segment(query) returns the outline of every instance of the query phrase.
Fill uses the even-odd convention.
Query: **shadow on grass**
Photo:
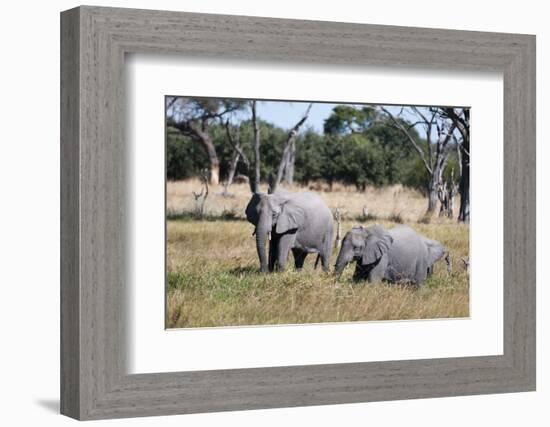
[[[377,221],[383,219],[377,215],[369,213],[368,214],[364,214],[354,215],[349,218],[349,220],[354,221],[361,223],[363,223],[371,221]]]
[[[240,277],[244,275],[256,274],[260,272],[260,269],[255,266],[249,265],[247,266],[241,266],[233,268],[228,271],[228,274]]]
[[[224,211],[219,214],[201,214],[197,212],[191,211],[182,211],[184,212],[172,213],[168,212],[166,215],[166,219],[172,221],[213,221],[246,221],[246,218],[238,216],[234,211]]]

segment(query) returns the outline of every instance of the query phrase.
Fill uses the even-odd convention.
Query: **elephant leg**
[[[278,244],[278,237],[274,234],[276,233],[272,233],[272,234],[269,247],[269,252],[268,267],[270,272],[274,271],[275,267],[277,250]]]
[[[321,258],[321,264],[323,267],[323,271],[326,273],[328,273],[330,269],[330,250],[327,254],[327,252],[322,252],[324,253],[320,254]]]
[[[322,263],[323,271],[325,272],[329,272],[330,268],[330,261],[332,253],[333,243],[332,234],[332,230],[330,230],[324,241],[324,248],[322,252],[323,253],[320,253]]]
[[[375,266],[369,271],[368,276],[368,281],[371,283],[375,283],[380,282],[384,279],[387,278],[386,275],[388,268],[388,259],[386,254],[384,254]]]
[[[414,280],[414,283],[419,286],[423,284],[428,276],[430,275],[433,270],[434,269],[429,267],[428,268],[427,263],[421,261],[417,265],[416,272]]]
[[[303,267],[306,256],[307,256],[307,252],[297,248],[292,248],[293,255],[295,260],[295,266],[296,270],[301,270]]]
[[[355,270],[353,275],[353,279],[354,281],[358,281],[366,279],[368,275],[369,271],[367,266],[363,266],[359,261],[358,263],[357,261]]]
[[[280,236],[278,240],[277,255],[277,269],[284,270],[288,257],[290,250],[294,244],[295,240],[295,233],[290,233],[288,234],[284,234]]]

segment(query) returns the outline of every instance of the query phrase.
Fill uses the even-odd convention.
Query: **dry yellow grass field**
[[[381,188],[367,187],[365,192],[358,192],[353,186],[333,185],[333,190],[329,192],[326,184],[315,183],[305,187],[296,186],[287,189],[291,191],[313,191],[319,194],[331,209],[337,208],[343,213],[343,218],[354,218],[361,215],[365,206],[371,215],[378,218],[390,218],[394,216],[400,216],[404,222],[417,222],[423,219],[427,206],[427,199],[417,191],[397,185]],[[219,185],[209,188],[209,194],[205,204],[205,212],[214,216],[218,216],[224,213],[244,218],[244,210],[250,198],[250,190],[247,184],[234,184],[229,189],[230,197],[223,197],[223,186]],[[196,205],[193,192],[200,193],[203,184],[197,179],[183,181],[167,182],[167,215],[171,215],[195,210]],[[430,220],[436,223],[455,223],[456,221],[436,217]],[[455,200],[455,217],[457,216],[460,199],[458,195]],[[263,191],[267,192],[267,186],[264,186]]]
[[[424,217],[427,201],[420,193],[397,186],[383,189],[368,189],[363,193],[356,192],[354,188],[334,187],[332,193],[320,186],[311,189],[321,194],[331,209],[339,208],[344,214],[342,225],[343,234],[359,221],[364,206],[368,207],[371,218],[363,219],[362,224],[380,223],[389,228],[402,221],[426,236],[440,241],[450,249],[454,260],[453,272],[449,276],[444,260],[436,264],[434,273],[421,288],[383,283],[379,284],[356,283],[351,280],[353,266],[348,266],[340,280],[336,283],[334,276],[313,268],[316,255],[309,255],[303,270],[295,273],[292,268],[293,262],[288,263],[286,271],[267,274],[260,274],[253,233],[254,227],[244,219],[244,208],[248,202],[250,193],[247,185],[235,185],[230,188],[231,197],[222,197],[222,186],[211,188],[205,204],[205,219],[197,219],[180,213],[194,211],[196,204],[192,191],[200,192],[200,181],[192,180],[183,182],[169,182],[167,189],[167,212],[169,217],[167,231],[167,328],[186,327],[316,323],[327,322],[464,317],[469,316],[469,277],[460,259],[469,257],[469,227],[451,219],[433,218],[428,222]],[[332,266],[338,254],[334,250]]]

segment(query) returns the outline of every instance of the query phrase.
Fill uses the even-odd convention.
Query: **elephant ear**
[[[305,221],[305,213],[303,209],[291,201],[289,201],[281,205],[281,211],[278,217],[276,227],[276,231],[278,234],[282,234],[297,228],[302,227]]]
[[[389,249],[393,242],[393,238],[382,226],[376,225],[375,226],[369,227],[362,255],[362,264],[365,265],[372,264],[378,261]]]
[[[261,193],[254,193],[246,208],[245,213],[248,221],[256,226],[259,220],[259,206],[262,200],[263,194]]]

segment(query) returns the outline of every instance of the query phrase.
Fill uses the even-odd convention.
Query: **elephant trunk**
[[[262,272],[266,272],[268,268],[266,253],[266,246],[267,234],[268,236],[267,230],[260,230],[258,227],[256,230],[256,240],[257,252],[259,257],[261,269]]]
[[[335,266],[335,275],[337,279],[339,279],[345,267],[352,261],[353,257],[353,256],[348,256],[347,251],[341,250],[337,258]]]
[[[254,195],[252,200],[247,208],[247,218],[256,225],[255,233],[257,253],[260,261],[260,267],[262,272],[266,272],[268,269],[268,259],[266,255],[266,241],[271,230],[273,222],[273,214],[267,199],[258,195]]]

